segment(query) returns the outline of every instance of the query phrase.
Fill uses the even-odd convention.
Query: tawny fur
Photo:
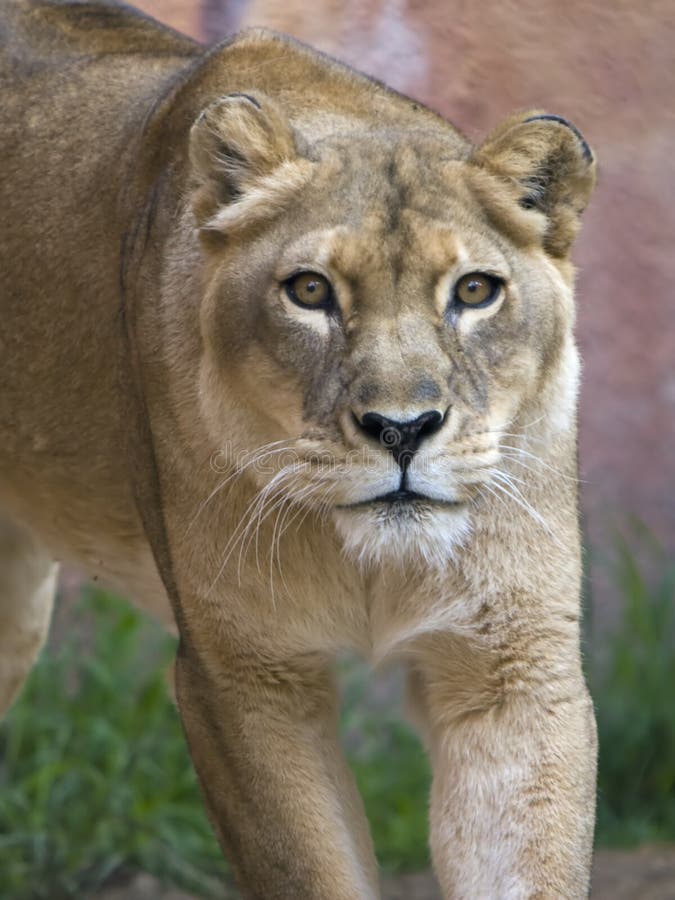
[[[447,898],[582,898],[587,892],[594,816],[595,730],[578,651],[580,563],[576,478],[576,402],[580,366],[573,339],[573,273],[568,254],[594,181],[594,163],[579,135],[565,123],[530,112],[514,116],[477,148],[433,112],[275,33],[249,32],[210,52],[125,8],[10,0],[0,12],[3,170],[0,186],[0,506],[1,701],[6,709],[45,638],[57,557],[101,577],[180,630],[176,696],[213,826],[248,898],[355,900],[378,897],[377,869],[362,804],[339,749],[331,662],[347,647],[378,661],[399,656],[410,669],[410,706],[432,759],[431,841],[435,870]],[[370,501],[397,488],[401,474],[390,453],[354,424],[368,411],[407,421],[431,409],[443,412],[443,427],[422,443],[407,472],[411,488],[432,499],[399,508]],[[282,285],[298,270],[318,271],[333,284],[337,306],[333,313],[297,307]],[[458,278],[476,270],[502,278],[504,286],[489,307],[457,310],[449,300]]]

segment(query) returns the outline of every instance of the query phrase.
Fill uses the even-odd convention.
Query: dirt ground
[[[668,846],[660,847],[653,846],[630,851],[602,850],[597,852],[593,872],[592,900],[675,900],[675,847]],[[383,900],[440,900],[440,894],[431,873],[418,873],[389,878],[383,882]],[[163,889],[155,879],[147,875],[139,875],[132,882],[100,893],[95,900],[194,900],[190,896],[174,889]],[[228,900],[234,900],[238,895],[232,891],[228,896]],[[488,900],[500,900],[496,897]]]
[[[675,847],[645,847],[634,851],[598,851],[595,858],[591,896],[592,900],[675,900]],[[423,873],[396,878],[386,882],[383,892],[383,900],[440,900],[440,895],[430,874]]]

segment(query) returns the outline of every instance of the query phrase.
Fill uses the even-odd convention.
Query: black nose
[[[354,415],[354,419],[359,428],[368,436],[378,441],[382,446],[390,451],[398,465],[404,470],[408,467],[414,454],[423,440],[437,432],[443,424],[444,417],[438,410],[431,410],[423,413],[413,420],[399,421],[391,419],[374,412],[365,413],[360,420]]]

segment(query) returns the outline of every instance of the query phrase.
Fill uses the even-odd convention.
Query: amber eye
[[[478,307],[486,306],[498,298],[503,282],[497,277],[478,272],[468,274],[459,279],[454,288],[453,300],[457,303],[467,306]]]
[[[287,294],[292,301],[301,307],[315,309],[327,309],[331,307],[333,302],[333,292],[330,282],[321,274],[314,272],[300,272],[284,282],[284,287]]]

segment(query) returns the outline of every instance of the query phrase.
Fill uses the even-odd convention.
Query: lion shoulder
[[[51,59],[82,54],[93,56],[112,54],[126,55],[190,57],[202,53],[203,47],[192,39],[160,23],[136,9],[125,5],[91,0],[87,2],[73,2],[69,0],[10,0],[0,6],[0,31],[2,57],[11,56],[15,64],[23,61],[32,62],[41,57]]]

